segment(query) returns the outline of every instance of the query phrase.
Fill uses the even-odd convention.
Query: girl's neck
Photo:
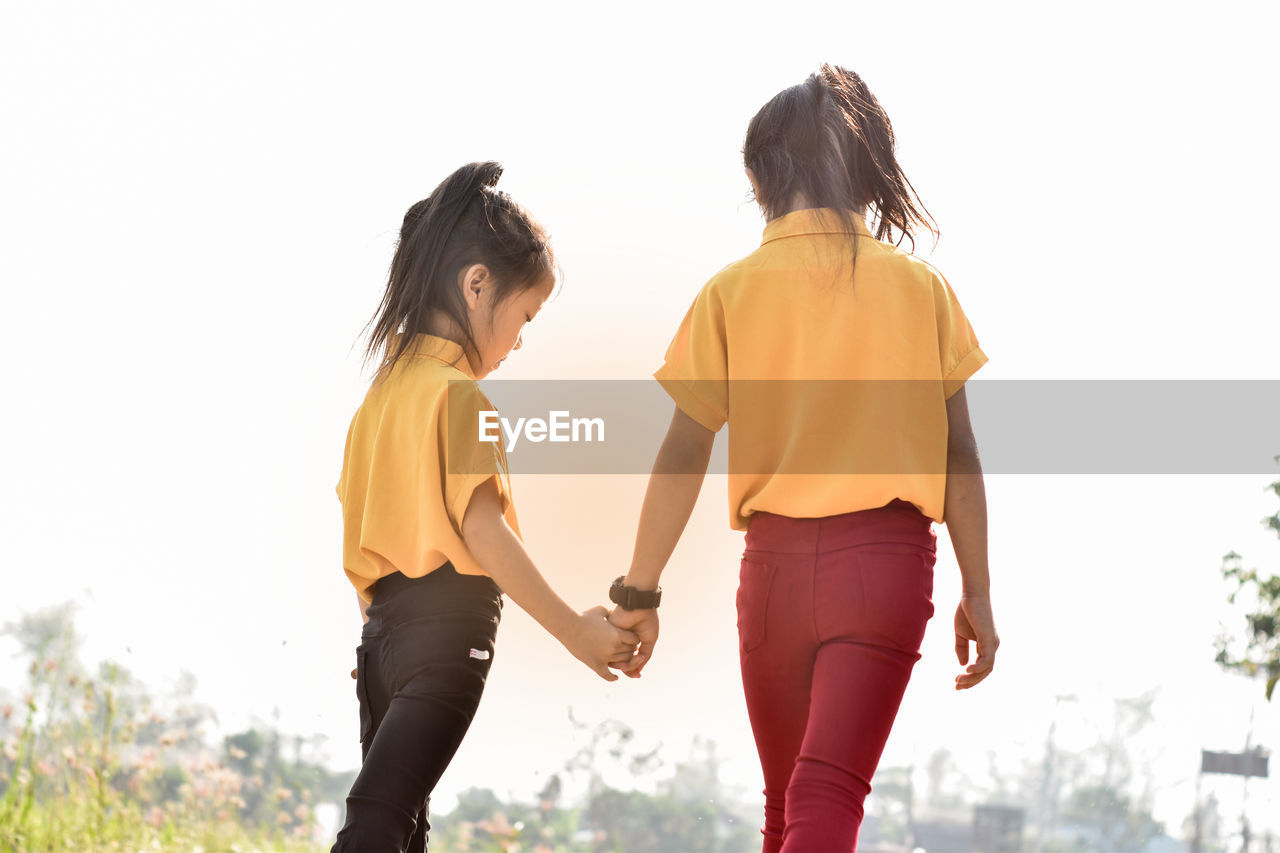
[[[811,209],[817,207],[810,202],[806,196],[798,192],[791,198],[791,203],[772,217],[766,217],[767,223],[800,210]],[[854,213],[865,220],[866,216],[866,206],[859,209],[853,208]]]
[[[469,364],[473,371],[477,369],[477,359],[471,349],[467,346],[465,334],[456,322],[444,312],[435,309],[428,317],[422,333],[453,342],[462,348]]]
[[[460,345],[464,345],[465,336],[462,330],[454,320],[444,312],[437,310],[432,310],[429,315],[422,332],[429,335],[451,341]]]

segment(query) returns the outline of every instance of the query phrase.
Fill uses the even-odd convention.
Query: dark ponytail
[[[916,230],[921,227],[937,237],[940,231],[899,166],[894,153],[894,135],[888,116],[858,74],[826,63],[804,82],[782,91],[762,107],[749,123],[743,150],[745,165],[753,171],[759,190],[759,200],[770,220],[789,211],[793,198],[801,195],[811,207],[837,209],[851,231],[856,211],[867,209],[873,216],[872,235],[883,241],[898,231],[897,244],[908,238],[914,251]]]
[[[410,346],[414,335],[425,331],[433,311],[445,314],[462,330],[464,351],[475,351],[475,342],[463,297],[457,285],[458,272],[477,262],[488,266],[495,282],[494,305],[531,286],[554,270],[554,258],[545,229],[505,193],[495,189],[504,167],[494,161],[466,164],[447,177],[428,197],[414,204],[405,214],[383,299],[370,323],[373,327],[365,352],[365,362],[378,361],[380,372],[395,364]]]

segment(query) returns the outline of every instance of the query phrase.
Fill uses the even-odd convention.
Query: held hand
[[[601,605],[585,610],[580,616],[576,629],[565,644],[572,654],[607,681],[616,681],[618,677],[609,670],[609,662],[629,658],[639,640],[635,633],[619,628],[607,621],[608,610]]]
[[[639,639],[640,646],[634,655],[620,661],[610,663],[630,678],[640,678],[641,671],[651,657],[659,635],[659,619],[657,609],[641,609],[629,611],[616,606],[608,617],[610,623],[633,632]]]
[[[956,611],[954,622],[955,634],[955,651],[960,665],[969,664],[969,642],[975,643],[977,656],[973,663],[967,666],[964,673],[956,677],[956,690],[968,689],[979,683],[989,675],[994,665],[995,655],[1000,642],[995,627],[989,594],[963,595]]]

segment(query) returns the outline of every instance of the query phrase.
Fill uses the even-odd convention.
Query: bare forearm
[[[710,457],[711,447],[710,443],[688,444],[669,440],[664,442],[655,462],[643,503],[631,568],[624,582],[640,589],[653,589],[659,586],[660,576],[681,536],[696,503]]]
[[[975,445],[967,444],[949,449],[948,456],[944,517],[962,575],[962,593],[968,595],[981,595],[990,593],[990,583],[988,559],[987,512],[985,489],[980,460]]]
[[[487,523],[464,529],[464,540],[479,563],[505,593],[551,634],[564,643],[576,623],[577,615],[556,593],[537,569],[520,540],[504,521],[498,519]]]

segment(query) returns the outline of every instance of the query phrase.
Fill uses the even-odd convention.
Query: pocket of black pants
[[[462,611],[432,615],[408,621],[395,627],[390,638],[391,663],[395,672],[395,691],[419,694],[465,694],[479,696],[494,658],[497,619],[491,615]]]
[[[738,618],[737,622],[741,653],[748,653],[759,647],[765,640],[767,635],[768,607],[773,578],[776,570],[776,565],[755,559],[744,557],[741,562],[740,579],[736,600]]]
[[[934,613],[932,598],[932,562],[916,549],[862,552],[857,555],[858,571],[863,594],[864,615],[859,632],[865,634],[869,640],[912,653],[918,653],[923,640],[927,623]]]
[[[373,728],[373,711],[370,700],[368,685],[368,681],[372,674],[370,656],[367,644],[362,643],[356,650],[356,692],[359,705],[359,739],[362,744],[366,742],[372,734]]]

